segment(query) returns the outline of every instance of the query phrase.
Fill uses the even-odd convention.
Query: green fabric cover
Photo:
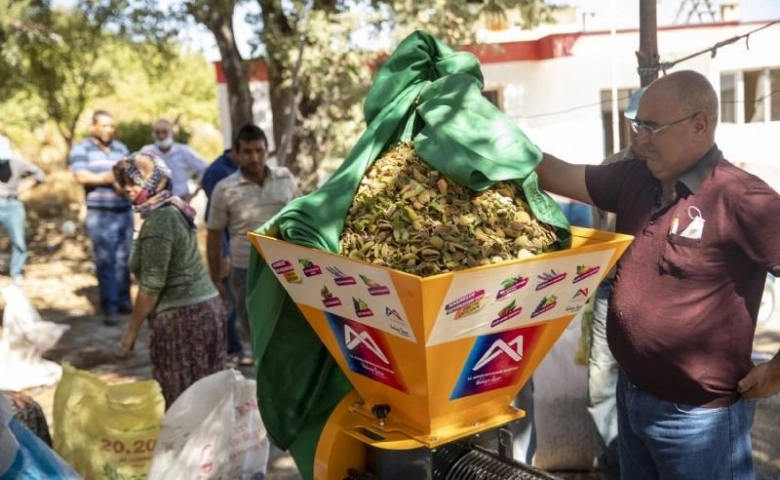
[[[341,166],[321,188],[306,196],[295,199],[257,231],[289,242],[338,253],[339,239],[347,212],[360,181],[373,161],[390,146],[399,141],[413,140],[416,150],[425,161],[452,180],[478,191],[488,188],[497,181],[512,180],[522,187],[537,218],[556,227],[562,248],[568,247],[569,225],[557,203],[538,189],[535,170],[542,153],[508,117],[482,96],[483,79],[476,56],[466,52],[456,52],[425,32],[417,31],[406,38],[378,71],[364,105],[367,128]],[[257,251],[251,253],[247,282],[247,303],[251,323],[253,351],[257,362],[257,386],[259,407],[271,440],[280,448],[290,450],[304,479],[313,479],[313,460],[318,439],[330,412],[352,388],[342,372]]]

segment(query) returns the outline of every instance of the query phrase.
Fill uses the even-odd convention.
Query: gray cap
[[[6,137],[0,134],[0,159],[9,160],[13,157],[13,153],[10,140]]]
[[[636,116],[641,98],[647,87],[642,87],[632,93],[630,98],[629,103],[624,112],[624,117],[630,120],[634,120]]]

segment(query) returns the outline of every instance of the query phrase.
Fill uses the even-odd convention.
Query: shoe
[[[241,353],[237,353],[228,355],[226,362],[226,368],[249,367],[254,366],[254,362],[253,358],[249,355]]]
[[[251,355],[248,355],[244,354],[239,356],[238,362],[238,366],[243,367],[250,367],[254,366],[254,361]]]
[[[125,306],[120,306],[118,309],[118,313],[123,314],[131,314],[133,309],[132,305],[123,305]]]
[[[116,314],[105,314],[103,320],[103,324],[107,326],[115,326],[119,325],[120,321],[117,317]]]
[[[24,278],[20,275],[18,276],[16,276],[12,277],[11,282],[16,286],[22,286],[24,283]]]

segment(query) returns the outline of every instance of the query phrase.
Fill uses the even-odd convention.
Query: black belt
[[[0,196],[0,200],[17,200],[19,196],[15,195],[9,195],[7,196]]]

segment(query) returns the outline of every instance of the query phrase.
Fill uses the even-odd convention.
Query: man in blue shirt
[[[229,362],[236,366],[245,366],[252,365],[252,357],[246,355],[237,330],[237,313],[235,301],[232,295],[229,281],[230,275],[230,248],[228,231],[224,230],[222,237],[222,264],[221,273],[222,281],[227,297],[227,306],[228,316],[227,321],[228,329],[227,340],[228,344],[227,349]],[[234,152],[228,148],[205,171],[201,180],[201,186],[208,199],[205,216],[207,221],[211,202],[211,196],[214,189],[219,182],[239,169],[235,159]]]
[[[127,262],[132,246],[134,226],[134,219],[130,202],[115,189],[112,167],[120,159],[130,153],[125,145],[114,139],[115,123],[111,114],[103,110],[98,110],[92,115],[91,138],[85,139],[73,146],[69,158],[70,168],[77,182],[85,188],[87,210],[86,227],[92,244],[100,295],[100,304],[105,324],[110,326],[119,324],[117,313],[131,313],[130,280]]]

